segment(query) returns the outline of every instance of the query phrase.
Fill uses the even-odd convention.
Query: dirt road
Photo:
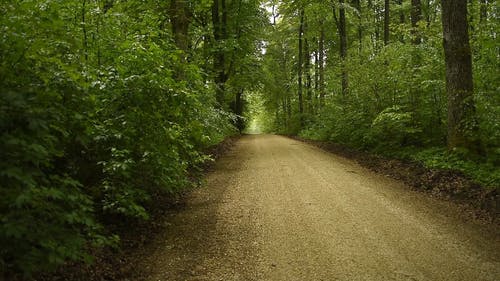
[[[459,209],[451,203],[438,200],[410,190],[401,183],[373,173],[346,159],[330,154],[312,146],[280,136],[266,135],[244,136],[228,154],[218,161],[214,171],[207,176],[204,186],[191,194],[185,207],[170,215],[165,221],[167,232],[152,243],[149,256],[137,264],[146,270],[146,280],[281,280],[285,281],[350,280],[500,280],[500,234],[497,227],[483,225],[461,219]]]

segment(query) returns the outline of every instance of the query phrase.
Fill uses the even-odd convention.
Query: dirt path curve
[[[166,219],[166,233],[153,242],[154,250],[137,266],[145,268],[148,274],[145,280],[219,280],[223,281],[242,280],[324,281],[337,280],[500,280],[500,234],[497,227],[481,225],[461,220],[459,209],[450,203],[433,199],[412,191],[400,183],[369,171],[348,160],[328,153],[309,145],[280,136],[266,135],[244,136],[227,155],[219,160],[214,171],[207,176],[204,187],[196,190],[190,195],[186,206]]]

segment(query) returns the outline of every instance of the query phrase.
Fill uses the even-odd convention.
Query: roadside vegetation
[[[389,157],[419,162],[430,168],[459,171],[487,188],[498,190],[500,179],[500,78],[497,33],[499,29],[498,5],[491,1],[406,1],[342,1],[274,1],[269,7],[274,22],[268,30],[268,41],[264,62],[265,79],[260,104],[259,122],[264,130],[311,139],[331,142]],[[443,44],[444,37],[450,39]]]
[[[4,1],[0,6],[0,132],[0,280],[50,271],[69,261],[90,263],[93,249],[120,246],[120,234],[114,232],[113,224],[125,222],[130,225],[148,218],[156,199],[166,194],[173,194],[191,186],[191,174],[210,158],[202,152],[227,137],[236,134],[243,124],[240,117],[244,100],[235,98],[254,83],[251,75],[257,64],[260,40],[256,37],[266,19],[259,9],[259,1],[234,2],[213,12],[212,1],[124,1],[102,0],[31,1]]]

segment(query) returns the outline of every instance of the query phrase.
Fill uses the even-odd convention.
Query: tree
[[[341,72],[342,94],[344,97],[347,96],[349,89],[348,75],[346,63],[347,57],[347,37],[346,22],[345,5],[344,0],[339,0],[339,18],[337,21],[338,30],[340,41],[340,47],[339,49],[341,61]],[[335,10],[334,13],[335,16]]]
[[[324,66],[325,48],[325,36],[324,23],[322,19],[320,22],[320,34],[318,50],[318,62],[319,68],[318,66],[319,76],[319,92],[320,104],[321,108],[324,104],[325,90],[325,75],[324,71],[325,65]]]
[[[189,39],[188,34],[190,22],[190,12],[186,4],[186,0],[170,0],[169,14],[170,16],[172,33],[177,47],[187,53],[189,46]]]
[[[299,12],[300,23],[299,23],[298,46],[298,92],[299,108],[299,112],[301,116],[300,118],[302,119],[302,115],[304,111],[303,108],[303,64],[304,54],[303,47],[304,25],[304,8],[302,7]]]
[[[446,69],[446,88],[448,99],[448,125],[447,143],[449,149],[459,148],[459,147],[468,149],[473,152],[479,152],[480,150],[478,139],[478,124],[476,118],[476,111],[473,96],[473,88],[472,65],[471,51],[469,41],[467,19],[467,5],[466,1],[442,0],[443,47],[444,46]]]
[[[390,2],[389,0],[385,0],[384,3],[384,45],[387,45],[389,42],[390,31],[389,27],[390,23]]]
[[[358,22],[357,29],[358,45],[359,43],[358,50],[360,54],[362,50],[363,31],[362,20],[362,11],[361,0],[353,0],[352,3],[357,12],[357,20]]]
[[[411,27],[412,41],[414,44],[418,44],[421,42],[421,38],[419,34],[418,33],[418,22],[422,19],[421,4],[421,0],[411,0],[411,16],[410,14],[411,22]]]
[[[226,0],[213,0],[212,13],[213,35],[215,41],[214,56],[214,64],[213,68],[215,73],[216,95],[217,102],[222,109],[225,103],[225,84],[229,78],[226,69],[226,54],[223,43],[228,39],[227,27],[227,15],[228,13],[226,4]]]

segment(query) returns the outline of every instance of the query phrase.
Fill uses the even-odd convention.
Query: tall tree
[[[186,1],[182,0],[171,0],[170,3],[169,12],[171,23],[172,35],[173,33],[175,44],[176,42],[177,47],[187,53],[189,46],[189,39],[188,35],[190,20],[190,13],[186,4]]]
[[[341,66],[341,71],[342,95],[347,97],[349,85],[348,80],[348,74],[346,65],[347,53],[347,36],[346,23],[345,4],[344,0],[339,0],[339,18],[337,21],[338,31],[340,39],[340,47],[339,52],[340,50]],[[334,15],[335,17],[335,10]]]
[[[472,64],[471,51],[469,41],[467,17],[467,1],[441,0],[442,10],[443,42],[445,55],[446,71],[446,88],[448,99],[448,126],[447,143],[449,149],[460,147],[466,148],[475,152],[479,152],[480,148],[478,138],[478,124],[476,119],[475,106],[473,96],[473,87]]]
[[[420,44],[422,39],[421,38],[418,32],[418,23],[422,18],[421,0],[411,0],[411,26],[412,42],[415,44]]]
[[[299,107],[299,111],[302,119],[303,107],[303,53],[303,47],[304,25],[304,8],[301,8],[299,12],[300,21],[299,25],[298,44],[298,93]]]
[[[214,0],[212,6],[212,12],[213,34],[215,40],[214,69],[215,75],[216,93],[216,97],[217,101],[222,108],[225,101],[225,84],[228,79],[228,76],[226,70],[226,56],[225,51],[223,45],[227,37],[227,13],[226,0]]]
[[[311,56],[308,39],[304,37],[304,66],[306,82],[305,86],[306,90],[306,110],[309,114],[313,111],[312,104],[312,88],[311,67],[311,63],[310,56]]]
[[[358,22],[357,31],[358,45],[359,43],[358,49],[358,51],[361,55],[362,47],[363,32],[362,34],[363,29],[362,12],[361,0],[353,0],[352,3],[357,12],[357,20]]]
[[[324,49],[325,37],[324,23],[322,19],[320,22],[320,32],[318,61],[319,67],[318,72],[319,70],[319,88],[320,102],[320,106],[323,106],[324,102],[325,92],[325,78],[324,67],[325,69],[324,63],[325,47]]]
[[[389,0],[385,0],[384,3],[384,45],[388,45],[389,41],[390,32],[389,28],[390,24],[390,2]]]

